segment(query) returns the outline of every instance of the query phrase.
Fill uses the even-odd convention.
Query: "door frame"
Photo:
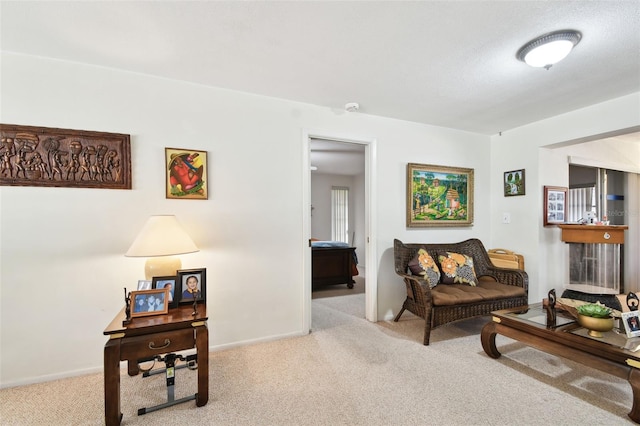
[[[311,331],[311,308],[312,304],[311,271],[311,252],[310,248],[311,230],[311,178],[310,145],[311,139],[319,139],[365,145],[365,260],[365,280],[366,284],[365,293],[365,318],[372,322],[376,322],[378,317],[377,306],[377,275],[378,263],[376,243],[377,239],[376,231],[377,227],[376,208],[376,138],[366,136],[335,133],[327,131],[303,129],[302,142],[303,146],[302,175],[302,186],[303,238],[301,242],[303,253],[303,298],[302,302],[303,310],[303,332]]]

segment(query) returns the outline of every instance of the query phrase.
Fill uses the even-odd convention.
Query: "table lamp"
[[[145,279],[150,281],[153,277],[164,276],[175,276],[177,270],[181,269],[181,261],[176,255],[191,253],[200,251],[186,232],[182,228],[174,215],[154,215],[149,218],[126,253],[126,257],[148,257],[145,266]]]

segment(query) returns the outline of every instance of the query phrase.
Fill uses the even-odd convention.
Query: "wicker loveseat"
[[[524,271],[497,267],[493,265],[485,248],[479,239],[471,239],[456,243],[430,244],[405,244],[396,239],[394,245],[395,272],[403,278],[406,287],[407,296],[400,311],[394,319],[397,323],[405,309],[425,320],[424,345],[428,345],[431,329],[450,322],[483,315],[488,315],[491,311],[526,305],[528,301],[528,276]],[[437,263],[438,256],[447,252],[463,254],[472,257],[478,285],[432,283],[426,275],[413,275],[409,269],[409,262],[413,260],[421,248],[425,249]]]

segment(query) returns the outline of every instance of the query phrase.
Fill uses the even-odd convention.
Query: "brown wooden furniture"
[[[524,256],[509,250],[499,248],[487,250],[489,256],[493,265],[504,268],[510,269],[514,269],[525,270],[524,260]]]
[[[395,273],[402,277],[406,287],[407,296],[400,311],[393,321],[397,322],[405,310],[425,319],[425,327],[423,344],[428,346],[431,329],[444,324],[476,316],[486,315],[495,310],[524,305],[528,303],[528,275],[524,271],[497,267],[493,265],[485,248],[479,239],[471,239],[457,243],[427,244],[406,244],[396,239],[394,245]],[[408,264],[414,257],[420,248],[424,248],[435,260],[439,254],[446,251],[469,255],[473,258],[475,271],[479,281],[478,286],[474,287],[466,284],[439,284],[426,281],[424,276],[412,275],[408,270]]]
[[[562,357],[628,380],[631,386],[633,394],[633,405],[628,417],[640,424],[640,352],[632,352],[623,348],[626,339],[612,331],[604,333],[604,337],[600,339],[588,337],[587,331],[574,322],[553,327],[546,325],[546,311],[542,308],[542,304],[536,304],[492,312],[492,321],[484,326],[481,333],[481,342],[484,350],[490,357],[498,359],[501,355],[496,346],[495,339],[497,333],[516,340],[547,353]],[[564,322],[559,311],[557,323]]]
[[[610,301],[609,305],[617,308],[615,295],[625,293],[624,284],[624,254],[622,248],[624,241],[626,225],[591,225],[561,224],[557,226],[562,230],[561,240],[569,245],[569,283],[565,286],[566,290],[562,297],[580,298],[587,301],[590,294],[602,295]],[[577,292],[586,294],[587,296],[576,296]]]
[[[103,331],[109,338],[104,349],[105,422],[107,426],[119,425],[122,418],[120,407],[120,361],[128,361],[128,374],[132,376],[139,374],[138,360],[147,359],[155,356],[177,351],[190,349],[195,347],[197,351],[198,379],[198,387],[196,397],[196,406],[204,406],[208,401],[208,337],[206,305],[200,303],[197,316],[193,316],[193,305],[186,305],[170,310],[168,314],[154,316],[135,318],[126,326],[122,325],[125,318],[124,308]]]
[[[353,288],[355,282],[352,277],[358,274],[354,257],[355,247],[312,247],[312,289],[327,285],[347,284],[348,288]]]
[[[585,243],[608,244],[624,244],[624,232],[629,227],[625,225],[585,225],[561,224],[557,226],[562,229],[562,241],[569,243]]]

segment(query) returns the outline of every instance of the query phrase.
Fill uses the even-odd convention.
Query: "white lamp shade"
[[[175,216],[171,215],[157,215],[149,218],[140,232],[124,256],[131,257],[140,257],[169,256],[197,252],[198,248],[189,236],[180,225]]]

